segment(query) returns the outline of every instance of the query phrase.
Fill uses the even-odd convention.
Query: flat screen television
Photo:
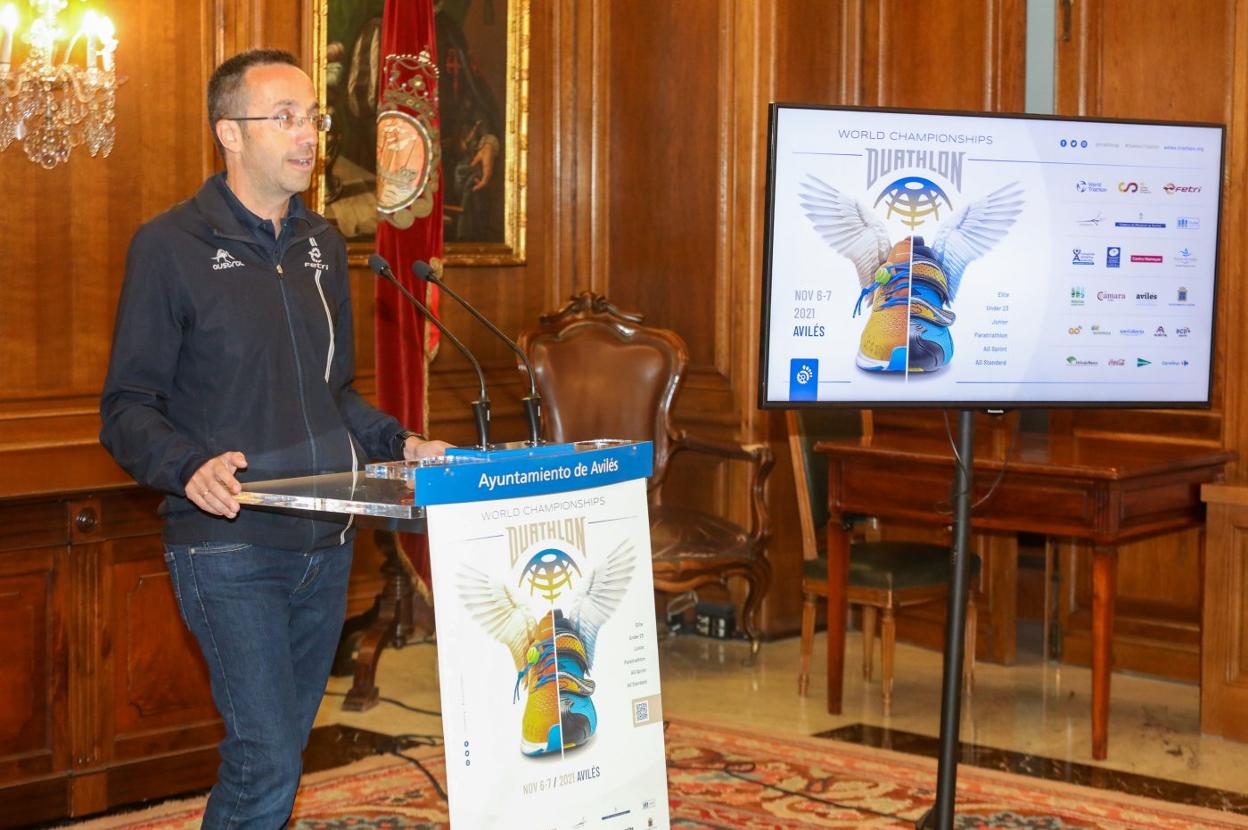
[[[1210,405],[1225,127],[1214,125],[773,104],[770,110],[759,400],[763,408],[831,406],[942,406],[991,409],[1027,407],[1198,407]]]

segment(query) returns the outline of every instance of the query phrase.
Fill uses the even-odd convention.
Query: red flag
[[[436,287],[417,278],[410,269],[414,260],[439,261],[443,253],[442,204],[434,0],[386,0],[382,21],[381,66],[377,134],[377,194],[380,213],[376,236],[377,251],[389,262],[398,280],[436,313],[438,297]],[[406,427],[426,433],[428,424],[427,369],[437,346],[437,332],[388,282],[376,281],[375,340],[378,398],[381,408],[395,415]],[[404,546],[423,580],[430,582],[428,558],[421,536],[404,538]]]

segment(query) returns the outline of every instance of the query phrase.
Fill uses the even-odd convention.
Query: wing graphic
[[[1017,181],[1002,187],[985,197],[969,204],[939,227],[931,247],[940,262],[948,280],[950,301],[955,298],[963,274],[971,262],[987,253],[1003,238],[1015,222],[1024,205],[1022,188]]]
[[[863,203],[846,195],[809,173],[800,186],[800,203],[815,230],[830,247],[853,263],[858,273],[860,287],[864,289],[874,283],[876,270],[887,259],[891,248],[886,225]]]
[[[537,624],[529,610],[505,583],[493,581],[484,574],[466,565],[459,577],[458,588],[459,596],[472,617],[487,633],[504,644],[511,653],[518,673],[527,667],[527,651],[536,631]]]
[[[597,633],[615,612],[625,594],[632,575],[635,562],[631,540],[624,540],[594,570],[591,576],[576,593],[571,596],[567,612],[568,619],[576,627],[586,651],[589,665],[592,669]]]

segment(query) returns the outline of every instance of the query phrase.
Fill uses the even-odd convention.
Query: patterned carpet
[[[810,828],[910,828],[932,802],[936,773],[935,761],[873,748],[816,739],[784,739],[687,721],[674,721],[666,731],[673,827],[683,830],[803,830]],[[958,777],[957,827],[969,830],[1248,830],[1248,817],[963,766]],[[442,789],[445,778],[441,749],[412,751],[416,763],[393,756],[381,756],[306,777],[290,827],[294,830],[429,830],[448,827]],[[77,830],[190,830],[198,827],[203,799],[166,803],[145,811],[71,825]]]

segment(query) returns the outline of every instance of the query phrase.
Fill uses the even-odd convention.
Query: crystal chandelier
[[[37,13],[20,39],[29,46],[24,61],[14,67],[11,62],[19,17],[13,2],[0,8],[0,153],[15,140],[22,142],[27,157],[48,170],[67,160],[73,147],[85,143],[91,156],[108,156],[113,148],[115,131],[113,126],[116,86],[123,80],[116,77],[113,58],[117,42],[112,24],[108,18],[88,10],[83,16],[80,30],[59,49],[66,36],[56,18],[66,8],[68,0],[28,0]]]

